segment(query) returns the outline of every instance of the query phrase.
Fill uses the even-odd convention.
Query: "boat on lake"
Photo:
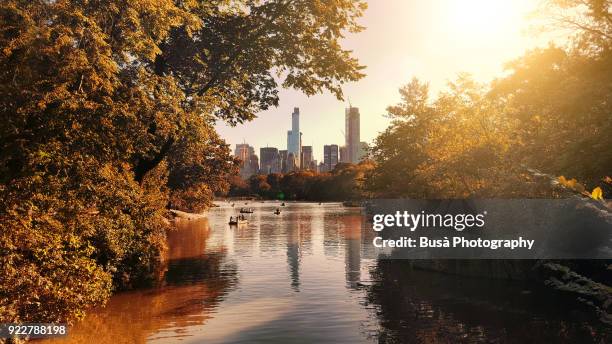
[[[235,218],[231,217],[228,223],[231,226],[235,226],[243,224],[248,224],[248,220],[242,217],[239,216]]]
[[[241,208],[240,211],[240,213],[253,213],[254,211],[254,209],[252,208]]]

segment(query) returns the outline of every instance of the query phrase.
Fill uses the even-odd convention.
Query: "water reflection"
[[[345,245],[345,273],[347,285],[349,288],[356,289],[360,283],[361,275],[361,246],[362,248],[361,235],[362,231],[361,224],[362,217],[358,215],[350,215],[348,216],[342,217],[342,228]]]
[[[383,261],[378,262],[372,270],[375,283],[368,288],[366,301],[376,307],[381,326],[379,333],[379,341],[385,343],[489,343],[493,342],[510,343],[602,343],[609,339],[609,334],[606,329],[574,314],[568,304],[560,303],[548,296],[546,290],[538,290],[524,284],[483,279],[467,278],[412,269],[408,261]]]
[[[169,343],[179,341],[186,343],[318,343],[322,342],[345,343],[371,342],[392,343],[521,342],[592,342],[602,338],[595,328],[553,303],[546,303],[539,292],[503,283],[416,271],[404,261],[377,261],[371,258],[373,231],[369,230],[358,209],[345,208],[338,204],[287,203],[280,215],[272,214],[278,203],[250,203],[256,212],[248,215],[249,224],[230,228],[226,221],[238,211],[227,204],[211,210],[206,219],[179,222],[177,230],[168,234],[168,262],[159,287],[118,294],[112,298],[107,307],[94,310],[60,342],[81,343]]]
[[[160,285],[150,289],[119,293],[111,299],[107,306],[90,312],[86,319],[70,330],[70,336],[58,341],[74,343],[142,343],[149,341],[183,337],[187,328],[203,324],[213,317],[215,310],[223,300],[228,291],[234,288],[237,282],[236,266],[223,261],[226,254],[222,248],[207,249],[207,240],[209,236],[209,227],[206,219],[180,223],[177,230],[169,233],[168,238],[169,246],[167,271]]]
[[[300,251],[300,226],[298,221],[297,226],[288,229],[287,242],[287,261],[291,277],[291,286],[293,290],[299,292],[299,287],[300,283],[299,279]]]

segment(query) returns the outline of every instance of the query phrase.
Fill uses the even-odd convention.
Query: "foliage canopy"
[[[549,186],[552,176],[568,176],[576,178],[589,187],[612,191],[607,180],[612,169],[612,72],[612,1],[588,0],[555,0],[546,2],[550,10],[544,15],[559,28],[574,33],[567,47],[551,46],[534,50],[507,64],[507,75],[487,85],[479,85],[467,75],[461,75],[434,99],[430,97],[427,85],[415,79],[400,89],[401,103],[386,109],[393,121],[389,128],[377,137],[372,152],[377,166],[368,177],[368,188],[380,195],[424,198],[469,197],[548,197],[557,195]],[[551,176],[545,183],[529,171],[541,171]]]
[[[327,90],[342,98],[341,84],[362,78],[362,67],[338,42],[345,32],[359,32],[356,20],[366,7],[361,1],[251,0],[154,0],[52,0],[46,1],[8,0],[0,2],[0,165],[0,319],[6,321],[57,321],[82,316],[84,308],[105,301],[113,288],[135,286],[150,277],[165,247],[166,205],[198,212],[209,204],[214,193],[227,188],[226,176],[236,171],[236,162],[213,127],[216,120],[238,123],[254,118],[256,113],[278,103],[278,83],[311,94]]]

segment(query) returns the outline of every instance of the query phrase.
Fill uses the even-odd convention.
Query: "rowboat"
[[[231,226],[235,226],[243,224],[247,224],[248,222],[249,221],[245,219],[243,220],[239,219],[237,220],[229,219],[231,220],[227,223]]]

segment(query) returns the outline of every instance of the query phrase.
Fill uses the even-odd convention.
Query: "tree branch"
[[[134,170],[135,175],[134,180],[141,184],[143,180],[145,175],[150,171],[159,165],[167,155],[172,147],[174,143],[175,139],[171,136],[162,146],[159,152],[151,159],[139,159],[137,164]]]
[[[223,65],[215,72],[211,78],[197,93],[200,97],[203,95],[218,82],[224,72],[233,64],[240,54],[245,43],[254,41],[265,33],[265,29],[283,14],[286,12],[289,7],[293,2],[293,0],[288,1],[280,4],[280,9],[266,22],[260,26],[238,44],[236,49],[229,57]]]
[[[612,39],[612,36],[608,34],[601,30],[590,27],[584,24],[579,23],[576,21],[572,20],[567,17],[563,17],[558,20],[561,22],[579,29],[585,31],[598,35],[602,36],[608,39]]]

